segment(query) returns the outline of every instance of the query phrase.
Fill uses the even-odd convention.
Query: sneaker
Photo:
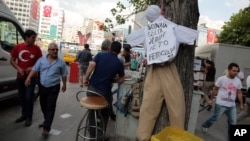
[[[22,116],[18,118],[15,120],[15,123],[19,123],[26,120],[26,118]]]
[[[25,125],[27,127],[31,126],[32,122],[32,121],[29,117],[27,120],[26,118]]]
[[[208,128],[204,127],[202,127],[202,131],[203,133],[207,133],[208,132]]]

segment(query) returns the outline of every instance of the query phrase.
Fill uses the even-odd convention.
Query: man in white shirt
[[[137,139],[140,141],[149,141],[157,118],[161,109],[163,100],[165,101],[169,115],[170,125],[184,130],[185,110],[185,104],[183,88],[175,65],[173,61],[177,54],[179,48],[179,44],[182,43],[193,45],[195,40],[197,37],[197,31],[174,23],[168,20],[160,15],[161,11],[159,7],[155,5],[150,5],[145,12],[147,20],[151,23],[145,27],[138,30],[127,36],[126,40],[133,48],[137,45],[143,45],[145,49],[147,57],[147,63],[148,67],[147,74],[145,79],[142,104],[140,109],[139,124],[137,130]]]
[[[205,134],[208,130],[208,128],[212,126],[214,122],[218,119],[225,113],[228,119],[228,124],[231,125],[235,125],[236,123],[236,107],[235,100],[237,95],[240,103],[240,108],[242,111],[244,107],[243,104],[242,91],[241,93],[242,84],[240,80],[237,76],[238,71],[239,67],[236,63],[230,63],[228,67],[228,71],[227,75],[222,76],[218,78],[216,82],[212,92],[211,99],[209,100],[209,104],[212,105],[212,102],[215,96],[216,95],[217,95],[216,99],[214,112],[212,116],[207,119],[202,125],[202,130]]]

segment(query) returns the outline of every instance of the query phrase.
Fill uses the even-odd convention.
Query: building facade
[[[57,41],[61,41],[62,39],[63,30],[64,20],[64,11],[63,9],[59,7],[59,3],[58,1],[48,0],[44,2],[40,2],[40,11],[39,16],[40,14],[39,23],[39,27],[38,29],[39,37],[45,40],[52,41],[50,40]]]
[[[38,32],[39,16],[39,11],[40,7],[39,2],[41,1],[37,0],[3,0],[6,4],[11,10],[17,18],[22,25],[25,30],[27,29],[31,29],[37,32]]]

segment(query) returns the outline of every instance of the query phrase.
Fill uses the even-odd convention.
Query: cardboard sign
[[[149,65],[151,64],[158,63],[162,63],[172,59],[176,56],[177,49],[176,48],[176,38],[175,36],[173,27],[162,19],[160,19],[148,25],[147,26],[145,30],[146,34],[146,38],[147,56],[147,60]]]

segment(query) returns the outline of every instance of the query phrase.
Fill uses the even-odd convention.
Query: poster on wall
[[[203,60],[199,59],[195,59],[194,61],[193,68],[193,78],[194,82],[193,80],[193,85],[197,87],[202,87],[204,83],[205,78],[205,74],[201,71],[202,63]]]
[[[193,71],[200,71],[201,70],[202,60],[196,59],[194,60]]]

